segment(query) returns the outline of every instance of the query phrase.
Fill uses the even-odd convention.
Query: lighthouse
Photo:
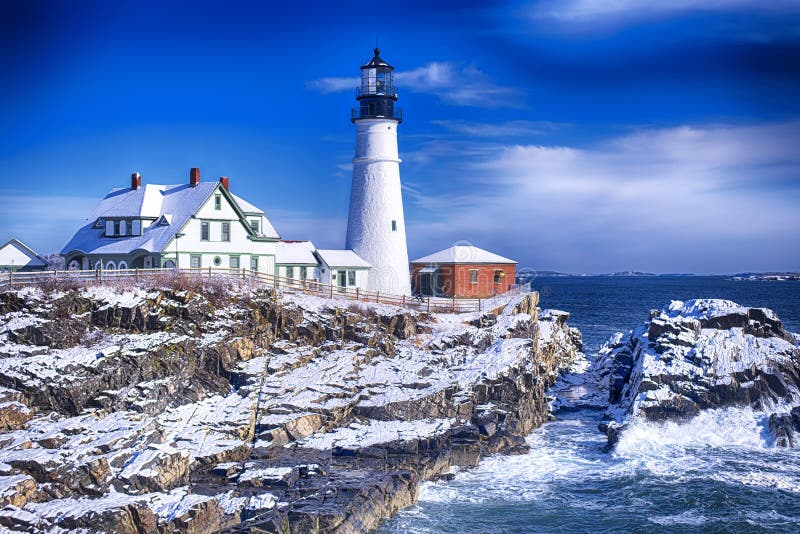
[[[402,110],[396,106],[397,94],[393,81],[393,67],[380,57],[380,50],[376,48],[372,59],[361,67],[360,85],[356,90],[358,106],[352,109],[351,120],[356,126],[356,140],[346,242],[346,246],[372,265],[369,272],[367,286],[369,290],[395,294],[410,294],[410,280],[399,167],[397,128],[402,121]]]

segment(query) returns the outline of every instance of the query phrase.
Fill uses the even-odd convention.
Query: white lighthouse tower
[[[395,107],[397,93],[393,83],[393,67],[380,58],[380,50],[376,47],[372,60],[361,67],[361,83],[357,91],[358,107],[352,109],[351,119],[356,125],[357,133],[346,242],[346,248],[351,249],[372,265],[368,280],[368,290],[396,294],[410,294],[410,280],[399,167],[397,128],[402,119],[402,110]]]

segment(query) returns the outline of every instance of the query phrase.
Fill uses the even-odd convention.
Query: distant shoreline
[[[775,272],[753,273],[721,274],[670,273],[656,273],[638,272],[634,271],[630,272],[602,273],[597,274],[593,273],[565,273],[554,271],[537,271],[524,278],[538,278],[542,277],[557,278],[667,278],[690,277],[707,277],[724,278],[734,281],[800,281],[800,273],[796,272]]]

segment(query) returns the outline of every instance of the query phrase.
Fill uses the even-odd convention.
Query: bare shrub
[[[359,315],[365,318],[372,319],[376,318],[378,314],[377,313],[374,308],[360,303],[352,303],[347,306],[347,311],[354,314]]]
[[[46,295],[50,295],[57,292],[67,292],[77,290],[86,286],[85,282],[71,277],[65,276],[58,277],[43,276],[36,279],[34,283],[34,286],[41,290]]]

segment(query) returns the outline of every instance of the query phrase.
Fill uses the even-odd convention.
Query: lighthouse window
[[[397,222],[396,220],[392,220],[391,223],[391,227],[392,231],[396,231],[397,229]]]
[[[369,103],[368,106],[368,114],[371,115],[375,115],[375,104],[373,103]]]

